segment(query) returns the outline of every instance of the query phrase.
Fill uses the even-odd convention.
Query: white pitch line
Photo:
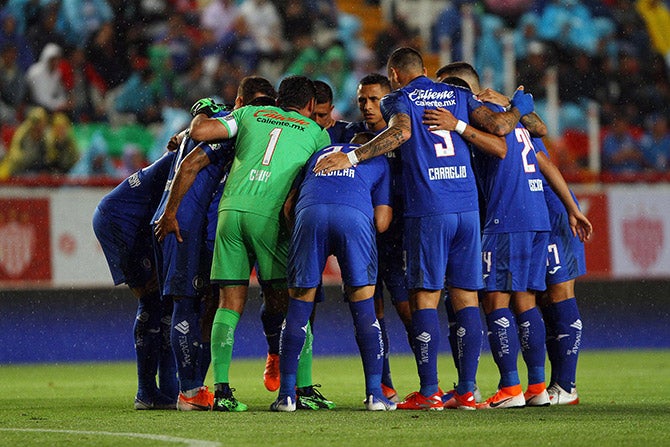
[[[175,437],[164,435],[147,434],[137,433],[123,433],[103,431],[71,430],[43,429],[17,428],[0,428],[0,431],[21,432],[36,432],[49,433],[98,435],[146,439],[184,444],[188,447],[217,447],[222,445],[218,442]]]

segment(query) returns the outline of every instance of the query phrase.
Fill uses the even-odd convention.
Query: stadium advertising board
[[[105,287],[113,284],[104,258],[91,226],[92,211],[110,188],[87,187],[39,188],[13,187],[0,190],[0,288],[7,289],[18,287]],[[586,245],[588,275],[586,279],[621,279],[670,278],[670,185],[612,185],[596,192],[583,191],[577,194],[582,208],[596,228],[593,237]],[[335,259],[330,257],[324,273],[324,284],[340,284],[339,267]]]

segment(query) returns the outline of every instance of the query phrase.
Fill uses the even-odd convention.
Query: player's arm
[[[534,111],[526,115],[521,116],[520,121],[533,137],[544,137],[548,132],[546,125],[537,113]],[[488,88],[478,94],[477,96],[481,101],[488,102],[499,105],[507,109],[511,109],[511,99],[492,89]]]
[[[362,145],[355,150],[347,153],[339,152],[334,152],[326,156],[317,162],[313,170],[315,172],[323,171],[327,173],[332,171],[344,169],[348,168],[361,161],[369,159],[386,153],[400,146],[411,137],[411,123],[409,115],[403,113],[399,113],[392,116],[389,121],[387,128],[370,141]]]
[[[520,86],[515,93],[511,101],[511,110],[503,112],[494,112],[480,102],[476,107],[470,102],[470,120],[474,125],[483,130],[498,136],[504,136],[513,131],[522,116],[529,114],[534,111],[534,105],[532,95],[524,92],[523,86]]]
[[[390,225],[393,215],[392,208],[388,205],[379,205],[374,207],[374,222],[378,233],[382,233],[386,231]]]
[[[179,206],[184,196],[194,182],[198,172],[210,164],[210,160],[205,151],[201,147],[196,147],[184,158],[173,179],[164,212],[155,223],[154,233],[158,241],[162,242],[169,233],[174,233],[178,242],[183,242],[180,232],[179,226],[176,216]]]
[[[294,211],[298,193],[298,187],[292,187],[289,193],[283,207],[283,214],[289,231],[292,231],[294,226],[295,220],[295,215]]]
[[[443,108],[425,110],[423,117],[423,123],[429,125],[430,131],[440,130],[453,132],[457,132],[465,141],[472,144],[482,151],[488,154],[502,159],[506,156],[507,148],[505,138],[501,136],[497,136],[477,129],[458,119],[449,111]]]
[[[537,159],[540,170],[554,191],[558,196],[568,212],[569,220],[573,235],[578,235],[581,241],[589,240],[593,230],[592,225],[588,219],[579,209],[577,204],[573,199],[568,186],[559,170],[543,152],[537,152]]]
[[[231,138],[236,132],[236,128],[232,131],[222,122],[212,116],[224,110],[222,105],[218,104],[211,98],[203,98],[195,102],[189,112],[193,117],[189,129],[189,137],[198,141],[211,141]],[[233,119],[232,125],[236,125]]]
[[[186,136],[188,132],[187,129],[183,130],[183,131],[176,134],[171,137],[166,147],[167,151],[173,152],[177,150]]]

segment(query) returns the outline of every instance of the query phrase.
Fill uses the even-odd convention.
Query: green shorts
[[[271,218],[247,212],[231,210],[219,210],[211,275],[211,280],[218,283],[236,285],[248,284],[252,269],[257,262],[257,273],[260,281],[267,282],[286,281],[289,238],[289,233],[284,224],[276,218]]]

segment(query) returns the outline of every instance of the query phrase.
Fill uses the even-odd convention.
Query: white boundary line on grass
[[[18,428],[0,428],[0,431],[23,432],[37,432],[48,433],[98,435],[146,439],[184,444],[189,447],[217,447],[221,445],[219,442],[175,437],[165,435],[161,435],[137,433],[125,433],[102,431],[74,430],[42,429]]]

